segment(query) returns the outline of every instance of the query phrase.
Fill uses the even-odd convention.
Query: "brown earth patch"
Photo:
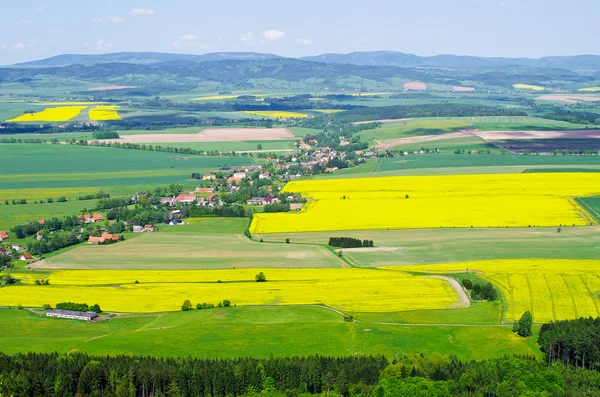
[[[137,143],[180,143],[203,142],[221,142],[248,141],[293,140],[295,137],[287,128],[224,128],[222,129],[206,129],[196,134],[147,134],[123,135],[120,139],[102,140],[102,142]]]
[[[216,317],[223,317],[228,315],[228,313],[222,312],[218,312],[213,315]]]
[[[536,100],[540,100],[560,102],[570,104],[575,104],[581,102],[589,102],[600,101],[600,96],[591,94],[545,94],[547,95],[542,95],[535,98]]]
[[[460,138],[468,137],[473,135],[463,132],[454,132],[454,133],[431,135],[416,136],[412,137],[403,138],[399,138],[377,141],[376,149],[388,149],[414,143],[427,142],[441,140]]]
[[[356,125],[361,125],[373,123],[391,123],[403,121],[409,121],[413,119],[411,118],[403,118],[399,119],[388,119],[374,120],[366,121],[354,122],[351,124]]]
[[[473,87],[457,86],[453,86],[452,88],[453,92],[473,92],[477,90]]]
[[[537,139],[593,139],[600,138],[600,130],[591,130],[554,131],[484,131],[486,132],[478,131],[473,131],[471,135],[476,135],[484,139],[493,141],[496,140]]]
[[[412,82],[404,83],[403,86],[404,91],[412,90],[419,91],[424,91],[428,88],[427,87],[425,83],[418,81],[414,81],[416,82]]]
[[[103,87],[98,87],[88,88],[88,91],[100,91],[119,90],[126,89],[143,88],[140,86],[101,86]]]

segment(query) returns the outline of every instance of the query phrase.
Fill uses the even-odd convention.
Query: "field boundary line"
[[[584,203],[577,199],[579,198],[571,197],[567,197],[567,199],[571,204],[580,214],[585,220],[589,222],[589,225],[594,226],[598,226],[599,224],[598,220],[590,213],[586,210],[582,204]]]
[[[571,299],[574,311],[575,317],[575,318],[579,318],[578,311],[576,303],[576,301],[573,295],[570,287],[567,281],[564,276],[564,274],[560,274],[560,277],[563,281]]]
[[[432,278],[442,280],[448,282],[458,294],[460,299],[462,303],[461,307],[463,308],[470,307],[471,301],[460,284],[457,280],[450,277],[438,275],[432,275],[430,276],[423,276],[423,278]]]
[[[552,310],[553,316],[553,320],[557,320],[556,313],[554,298],[552,291],[552,290],[548,281],[545,273],[541,275],[543,276],[543,277],[549,292]]]
[[[600,310],[597,301],[594,296],[587,283],[581,274],[579,277],[589,294],[590,298],[592,301],[595,307],[597,316],[599,316],[600,318]]]
[[[579,197],[575,198],[574,199],[575,203],[577,203],[592,219],[596,221],[595,225],[598,225],[600,222],[600,214],[596,211],[592,209],[589,205],[582,201],[583,200]]]
[[[534,318],[535,318],[535,314],[533,293],[532,290],[529,278],[527,274],[525,274],[525,276],[529,292],[530,304],[530,310]]]
[[[514,299],[513,288],[510,279],[510,274],[506,274],[507,284],[509,290],[510,296],[512,316],[512,320],[514,321],[516,320],[515,313],[515,303]]]

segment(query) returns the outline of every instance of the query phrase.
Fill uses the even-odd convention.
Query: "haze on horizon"
[[[68,53],[98,54],[112,52],[144,51],[199,54],[210,52],[259,52],[291,57],[359,51],[392,50],[424,56],[443,54],[537,58],[554,55],[600,54],[600,43],[592,32],[600,12],[600,3],[596,0],[458,0],[406,0],[401,2],[350,0],[343,2],[306,0],[301,4],[270,0],[244,1],[240,0],[214,1],[175,0],[167,3],[156,0],[109,0],[82,5],[78,0],[23,0],[2,5],[5,23],[0,26],[0,66]]]

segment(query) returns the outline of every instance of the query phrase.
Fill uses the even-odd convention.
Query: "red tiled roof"
[[[177,201],[192,201],[197,199],[195,198],[197,198],[195,194],[181,194],[176,197]]]
[[[97,213],[92,215],[92,219],[95,221],[99,221],[103,220],[103,215],[101,214],[97,214]]]

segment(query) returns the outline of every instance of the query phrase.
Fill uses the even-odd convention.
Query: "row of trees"
[[[100,305],[96,304],[89,306],[85,303],[63,302],[56,304],[56,309],[65,310],[78,311],[85,312],[89,311],[97,313],[101,313]]]
[[[559,365],[549,365],[532,357],[505,357],[491,360],[463,362],[455,357],[433,354],[427,358],[422,355],[410,355],[395,358],[391,364],[384,356],[325,357],[319,356],[257,359],[251,358],[223,359],[170,358],[114,356],[95,357],[75,352],[69,355],[51,354],[19,354],[12,356],[0,354],[0,396],[52,396],[157,397],[210,396],[214,397],[237,396],[254,396],[291,397],[313,395],[369,396],[384,397],[413,396],[443,397],[459,396],[600,396],[600,372]]]
[[[197,303],[196,306],[196,310],[203,310],[215,308],[215,304],[209,303],[203,302],[205,303]],[[189,311],[194,309],[190,300],[185,300],[181,308],[182,311]],[[216,305],[216,307],[220,308],[225,307],[230,307],[231,305],[231,301],[227,300],[223,300]]]
[[[468,290],[471,291],[471,298],[474,300],[482,300],[493,301],[498,298],[498,293],[491,283],[483,284],[475,283],[468,279],[464,279],[462,282],[463,286]]]
[[[354,238],[346,237],[330,237],[328,245],[330,246],[340,248],[355,248],[370,247],[374,247],[374,242],[371,240],[362,240]]]

